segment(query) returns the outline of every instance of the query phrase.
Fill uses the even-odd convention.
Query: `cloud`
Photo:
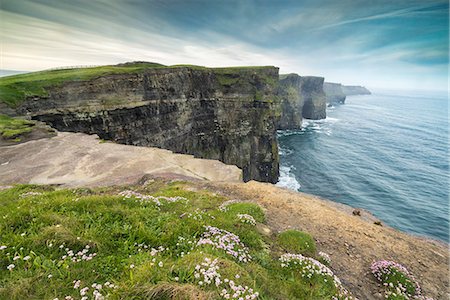
[[[388,1],[382,0],[369,4],[365,1],[356,0],[328,1],[276,1],[142,1],[100,0],[94,1],[2,0],[0,13],[2,53],[1,69],[37,70],[64,65],[96,64],[110,64],[134,60],[156,61],[165,64],[178,64],[183,63],[210,66],[243,65],[277,65],[283,73],[296,72],[300,74],[325,76],[328,80],[359,84],[394,84],[408,86],[423,79],[424,74],[437,86],[442,86],[447,80],[445,65],[448,61],[448,3],[441,1]]]

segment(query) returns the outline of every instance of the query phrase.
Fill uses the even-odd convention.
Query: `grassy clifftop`
[[[33,96],[47,96],[49,88],[71,81],[84,81],[103,76],[118,74],[124,74],[141,73],[148,69],[161,69],[188,68],[196,70],[212,70],[218,75],[218,79],[220,83],[225,85],[234,83],[234,79],[229,76],[231,74],[236,74],[240,71],[248,72],[249,71],[259,71],[269,67],[259,66],[216,68],[209,68],[201,66],[189,65],[180,65],[166,66],[161,64],[148,62],[135,62],[115,65],[100,66],[96,67],[51,70],[35,72],[4,77],[0,78],[0,101],[13,108],[17,106],[28,97]],[[276,82],[270,82],[272,85]]]
[[[21,185],[0,192],[0,299],[101,299],[106,296],[110,299],[336,299],[346,299],[346,291],[326,265],[328,261],[321,258],[310,245],[315,241],[303,233],[299,238],[290,232],[279,239],[272,235],[264,234],[265,214],[259,206],[248,202],[230,201],[206,190],[190,191],[181,183],[165,184],[157,181],[143,187],[127,187],[117,188],[58,190],[48,186]],[[306,248],[299,247],[304,242]]]

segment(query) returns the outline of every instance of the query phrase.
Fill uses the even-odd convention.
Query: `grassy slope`
[[[113,65],[88,68],[69,69],[42,71],[29,73],[3,77],[0,78],[0,101],[11,107],[16,107],[29,96],[44,96],[48,95],[47,88],[59,85],[68,81],[85,81],[96,77],[114,74],[138,73],[150,68],[176,68],[187,67],[200,70],[209,69],[205,67],[192,65],[182,65],[166,66],[155,63],[128,63],[126,64]],[[225,84],[232,84],[234,81],[226,76],[232,73],[236,74],[237,70],[261,70],[267,67],[251,67],[241,67],[211,68],[220,76],[219,80],[223,80]]]
[[[18,118],[12,118],[4,115],[0,115],[0,134],[3,138],[8,139],[13,139],[17,138],[21,135],[31,132],[32,128],[35,124],[34,122]]]
[[[298,267],[288,268],[281,266],[278,260],[283,251],[277,244],[276,237],[261,235],[256,226],[242,222],[237,214],[249,214],[259,223],[264,223],[264,213],[256,204],[246,203],[229,204],[225,210],[219,207],[226,199],[206,191],[184,191],[182,183],[165,184],[157,181],[145,187],[134,187],[133,190],[148,195],[173,197],[180,196],[189,199],[172,202],[162,200],[159,207],[152,202],[142,202],[133,197],[127,199],[117,194],[127,188],[59,190],[49,187],[22,185],[0,192],[0,247],[0,265],[0,299],[62,299],[70,295],[75,299],[81,299],[80,288],[89,287],[87,294],[91,300],[93,291],[92,284],[102,284],[101,293],[113,299],[221,299],[220,292],[225,288],[231,290],[229,284],[223,282],[218,286],[208,283],[203,277],[195,278],[196,265],[203,263],[205,258],[217,261],[222,281],[226,278],[234,281],[236,286],[249,287],[260,293],[258,299],[330,299],[337,291],[330,276],[315,274],[310,278],[300,276],[303,269]],[[205,225],[215,226],[238,235],[252,257],[251,262],[241,262],[225,252],[210,245],[195,246],[205,230]],[[70,261],[70,250],[76,253],[84,249],[87,255],[97,253],[91,260]],[[167,249],[159,253],[151,253],[150,248],[157,248],[161,246]],[[73,289],[77,280],[81,280],[79,288]],[[114,284],[117,288],[107,287],[106,282]],[[12,270],[6,269],[14,263]]]

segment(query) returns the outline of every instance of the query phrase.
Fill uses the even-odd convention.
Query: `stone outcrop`
[[[280,106],[280,117],[277,123],[277,129],[283,130],[290,129],[296,129],[301,128],[302,120],[303,118],[312,119],[321,119],[326,118],[326,99],[323,90],[323,82],[324,78],[320,77],[306,76],[300,76],[296,74],[288,74],[286,75],[281,75],[279,83],[278,94]]]
[[[28,98],[17,110],[20,115],[28,115],[37,120],[44,121],[60,131],[82,132],[97,135],[102,139],[111,140],[124,144],[158,147],[180,153],[191,154],[199,158],[217,159],[227,164],[233,164],[242,169],[244,181],[255,180],[276,183],[279,175],[279,162],[275,123],[275,96],[278,80],[278,67],[213,68],[192,67],[168,67],[150,68],[138,73],[111,74],[84,81],[70,81],[48,89],[48,96]]]
[[[342,86],[342,84],[338,83],[333,83],[325,82],[323,86],[324,91],[326,95],[326,101],[331,104],[344,104],[345,102],[346,96],[343,91]]]

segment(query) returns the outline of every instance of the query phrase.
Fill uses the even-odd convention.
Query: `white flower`
[[[7,246],[3,245],[1,247],[0,245],[0,250],[3,250],[7,248]]]
[[[30,256],[26,256],[22,259],[25,261],[29,260],[31,257]]]
[[[12,259],[15,261],[21,258],[19,257],[21,256],[16,256]]]
[[[179,277],[175,277],[174,279],[175,281],[179,281]]]
[[[158,264],[159,267],[163,267],[163,262],[161,260]]]
[[[48,276],[49,279],[53,277],[52,273],[51,275],[50,273]]]
[[[15,265],[13,264],[11,264],[7,266],[7,268],[10,272],[11,271],[15,268]]]
[[[81,281],[79,280],[75,280],[73,281],[74,285],[74,289],[78,289],[80,287]]]
[[[130,265],[130,269],[132,269],[136,266],[133,264],[132,264]]]

